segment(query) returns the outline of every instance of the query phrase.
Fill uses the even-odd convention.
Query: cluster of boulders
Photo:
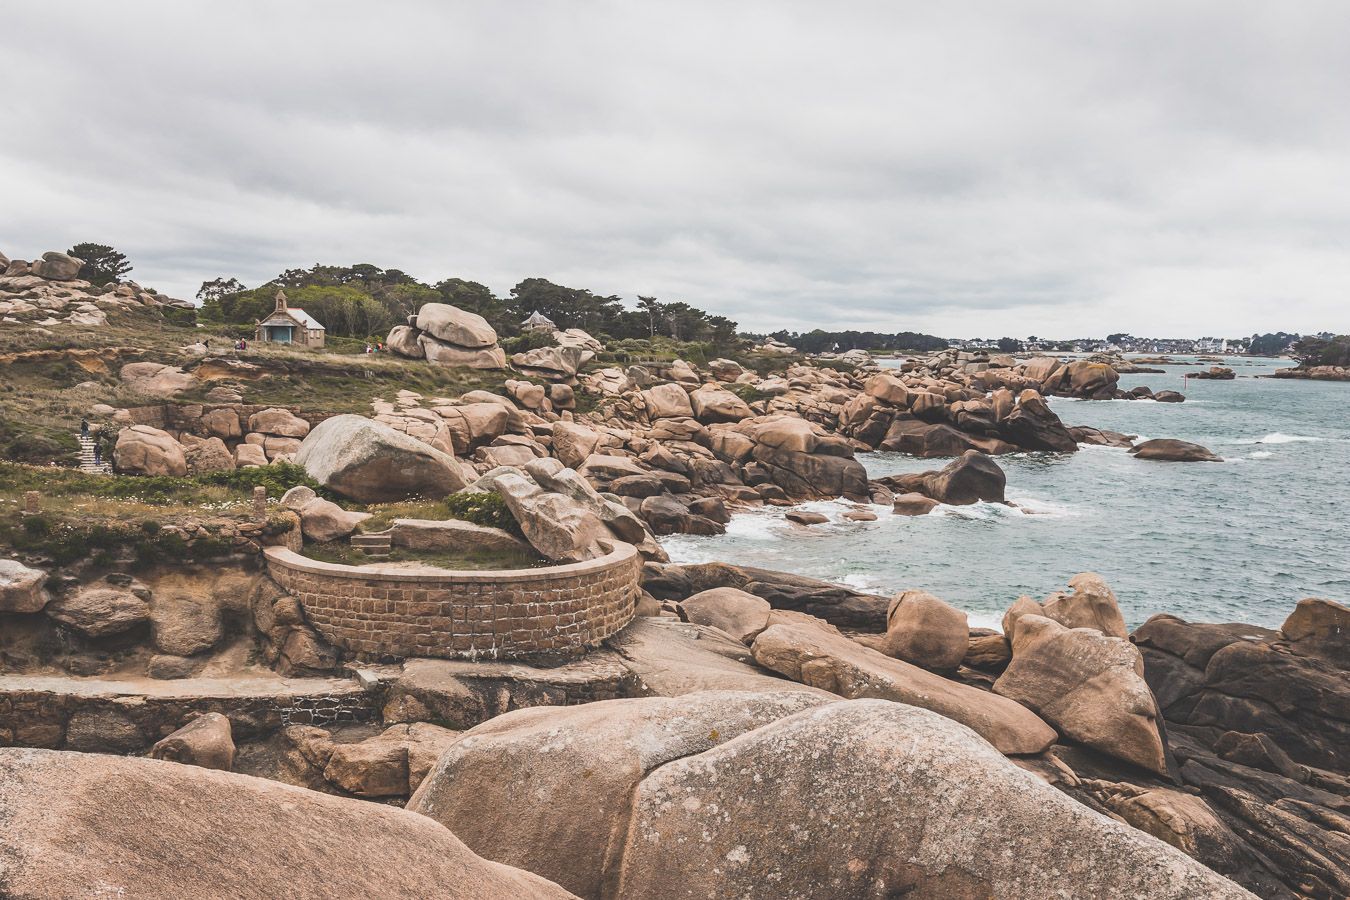
[[[1020,362],[1010,355],[989,355],[979,351],[945,350],[929,356],[907,359],[899,368],[903,372],[975,389],[982,393],[1002,388],[1018,393],[1031,387],[1042,394],[1089,399],[1152,399],[1164,402],[1182,402],[1185,396],[1173,391],[1154,392],[1143,386],[1127,391],[1117,388],[1120,373],[1139,373],[1160,371],[1136,366],[1119,357],[1097,356],[1064,362],[1055,357],[1036,356]]]
[[[1314,366],[1278,369],[1270,377],[1315,380],[1340,381],[1350,381],[1350,368],[1340,366],[1323,365]]]
[[[1189,379],[1206,380],[1234,380],[1236,377],[1234,370],[1228,367],[1218,366],[1211,366],[1210,368],[1186,373],[1185,377]]]
[[[482,316],[447,304],[431,303],[425,305],[403,325],[395,326],[386,337],[385,345],[389,351],[408,358],[423,359],[434,365],[458,368],[501,369],[506,367],[505,351],[499,346],[497,333]]]
[[[867,379],[863,392],[851,399],[840,414],[840,431],[870,447],[929,457],[959,455],[970,449],[994,455],[1019,450],[1075,451],[1078,444],[1038,390],[1029,386],[1016,394],[1007,387],[997,387],[987,395],[982,389],[962,387],[953,382],[936,382],[929,376],[880,372]]]
[[[138,307],[161,307],[168,306],[191,309],[192,304],[163,295],[127,281],[100,288],[77,277],[85,261],[61,252],[49,251],[36,260],[10,259],[0,252],[0,324],[32,326],[42,328],[59,325],[100,328],[108,323],[107,314],[112,311]]]
[[[1174,616],[1155,616],[1130,636],[1110,586],[1089,572],[1042,601],[1020,597],[1003,618],[1004,633],[968,628],[963,614],[921,590],[886,599],[755,569],[707,563],[699,566],[649,566],[643,584],[674,614],[748,645],[756,663],[809,686],[847,697],[880,697],[928,709],[965,724],[1024,766],[1083,803],[1149,833],[1266,897],[1340,897],[1350,886],[1350,854],[1344,847],[1343,812],[1350,804],[1350,653],[1346,649],[1350,610],[1328,600],[1304,600],[1278,631],[1245,625],[1190,624]]]
[[[143,424],[126,425],[118,430],[113,457],[114,466],[120,473],[157,476],[179,476],[263,465],[293,458],[311,429],[311,422],[291,410],[279,407],[244,407],[234,404],[192,408],[176,418],[177,427],[172,431]],[[111,416],[112,422],[126,421],[130,414],[122,411]]]
[[[242,638],[251,646],[253,629],[247,623],[256,616],[268,663],[291,673],[332,668],[335,658],[306,624],[294,598],[282,598],[279,591],[267,597],[266,615],[261,617],[258,580],[236,562],[194,566],[186,562],[167,569],[148,569],[135,576],[124,572],[76,574],[70,566],[58,574],[14,560],[0,558],[0,613],[10,634],[3,650],[9,670],[39,672],[55,667],[79,676],[123,672],[163,679],[183,678],[199,672]],[[277,645],[275,654],[266,651],[269,640]],[[287,607],[273,610],[274,601]]]

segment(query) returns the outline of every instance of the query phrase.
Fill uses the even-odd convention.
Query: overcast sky
[[[744,328],[921,330],[947,336],[1236,335],[1273,330],[1350,332],[1350,2],[1240,2],[665,3],[21,2],[6,3],[0,78],[6,101],[0,136],[0,250],[20,259],[85,240],[112,244],[130,256],[139,282],[190,298],[204,279],[233,274],[252,287],[291,267],[362,262],[403,269],[430,283],[451,275],[484,282],[503,295],[522,277],[537,276],[606,294],[680,299],[738,320]]]

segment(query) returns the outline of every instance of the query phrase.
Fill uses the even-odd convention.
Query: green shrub
[[[522,334],[518,336],[501,340],[500,345],[508,355],[524,352],[539,348],[553,346],[555,343],[550,332],[533,331]]]
[[[183,327],[191,327],[197,324],[197,310],[171,306],[160,307],[160,312],[166,322],[172,325]]]
[[[250,494],[254,487],[261,486],[266,489],[268,497],[280,497],[293,487],[306,486],[327,497],[330,493],[301,466],[291,462],[281,461],[269,465],[206,473],[192,478],[199,484],[222,486]]]
[[[449,517],[469,522],[482,526],[500,528],[521,537],[522,531],[519,524],[498,494],[489,492],[461,492],[448,496],[443,503]]]

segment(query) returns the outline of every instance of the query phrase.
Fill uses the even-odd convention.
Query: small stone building
[[[302,309],[288,307],[286,295],[283,290],[277,290],[275,310],[256,325],[255,341],[261,343],[291,344],[311,348],[322,348],[325,343],[325,327]]]
[[[536,310],[521,324],[522,331],[526,333],[536,332],[551,333],[557,329],[556,324],[546,316]]]

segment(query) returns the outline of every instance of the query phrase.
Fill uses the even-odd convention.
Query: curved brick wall
[[[414,657],[509,658],[546,653],[578,653],[597,644],[629,623],[634,616],[641,560],[635,548],[621,542],[605,557],[580,563],[522,570],[417,572],[391,567],[354,567],[314,561],[283,547],[267,547],[265,557],[271,577],[300,601],[312,626],[334,645],[362,659],[373,661]]]

